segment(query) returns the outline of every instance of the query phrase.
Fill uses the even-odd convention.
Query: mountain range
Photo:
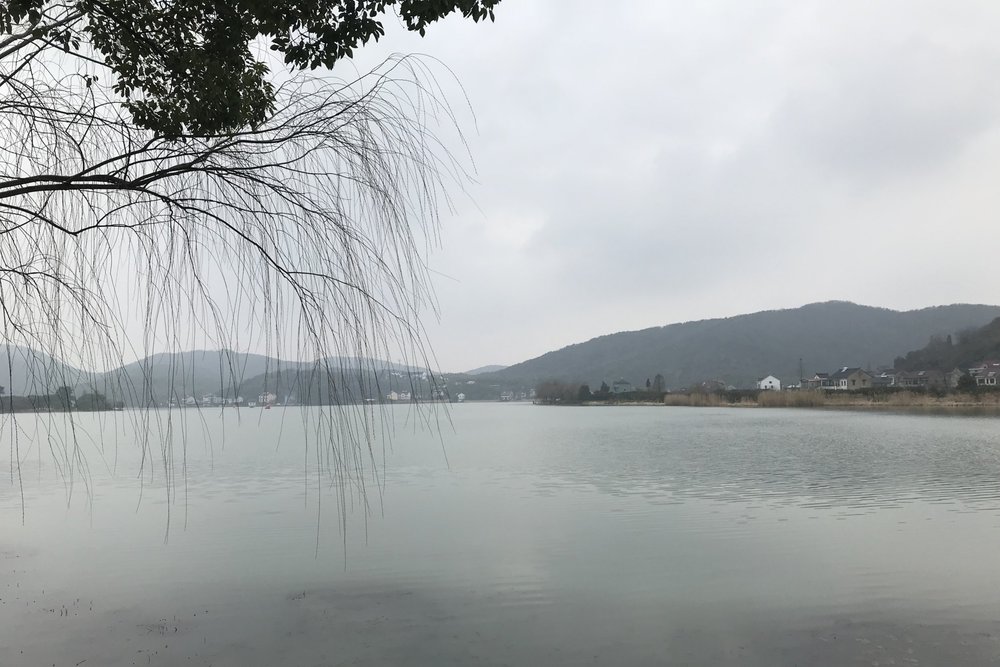
[[[985,325],[1000,315],[1000,306],[957,304],[906,311],[898,311],[837,301],[810,304],[792,309],[767,311],[724,318],[702,320],[607,335],[553,351],[489,375],[493,378],[530,385],[549,379],[597,385],[621,378],[638,385],[661,373],[668,388],[682,388],[711,378],[739,387],[751,387],[755,379],[772,373],[786,382],[798,382],[800,359],[803,373],[826,372],[845,366],[873,367],[892,364],[896,357],[926,345],[933,336],[942,337]]]
[[[800,373],[828,372],[844,366],[877,367],[891,365],[898,358],[909,367],[933,359],[935,364],[950,363],[962,355],[977,354],[996,342],[996,324],[977,337],[970,333],[1000,317],[1000,306],[956,304],[902,312],[833,300],[795,308],[696,321],[606,335],[566,347],[508,367],[484,367],[431,379],[421,368],[371,359],[340,357],[324,359],[320,366],[332,372],[317,374],[315,362],[282,361],[265,355],[209,350],[157,354],[106,372],[87,372],[31,349],[10,347],[9,363],[0,349],[0,382],[14,395],[50,393],[63,384],[74,388],[77,393],[96,391],[129,404],[159,403],[210,394],[254,400],[260,393],[295,394],[300,402],[326,401],[332,391],[348,400],[378,397],[395,388],[429,396],[436,384],[447,380],[453,394],[462,391],[470,399],[495,398],[505,390],[525,391],[545,380],[586,383],[594,387],[623,378],[638,386],[660,373],[668,388],[678,389],[707,380],[717,380],[739,387],[750,387],[757,377],[773,374],[787,383],[798,381]],[[951,335],[966,347],[943,348]]]
[[[467,370],[462,374],[473,376],[488,373],[492,373],[506,369],[506,366],[500,365],[485,365],[487,366],[478,367],[471,370]]]
[[[264,355],[223,350],[199,350],[171,353],[158,353],[107,371],[87,371],[62,362],[44,352],[22,347],[0,348],[0,381],[6,393],[19,396],[52,394],[61,386],[71,387],[78,396],[85,393],[98,392],[115,401],[121,401],[129,405],[163,404],[171,400],[179,402],[190,396],[199,400],[207,394],[253,401],[264,392],[274,393],[283,398],[291,394],[300,400],[325,401],[332,390],[349,401],[380,395],[383,385],[396,389],[413,387],[409,376],[419,377],[424,372],[421,368],[369,358],[347,357],[330,357],[317,362],[287,361]]]

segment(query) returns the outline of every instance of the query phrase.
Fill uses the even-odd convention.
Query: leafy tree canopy
[[[261,39],[292,68],[330,67],[339,60],[351,57],[355,49],[384,35],[383,19],[388,12],[396,12],[408,29],[423,34],[429,25],[456,12],[477,22],[494,18],[494,8],[501,0],[193,0],[12,0],[0,4],[0,29],[11,37],[0,41],[0,60],[12,49],[29,45],[40,50],[54,46],[105,65],[114,77],[113,89],[120,95],[135,124],[163,136],[212,135],[262,123],[274,109],[275,93],[266,65],[254,55],[251,47]]]
[[[935,335],[924,348],[911,351],[895,360],[895,369],[900,370],[938,370],[949,371],[955,368],[969,368],[972,364],[1000,356],[1000,317],[985,326],[963,330],[958,334],[957,343],[953,342],[951,336],[944,338]]]

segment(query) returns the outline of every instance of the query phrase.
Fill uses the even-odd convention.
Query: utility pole
[[[801,356],[799,359],[799,373],[800,385],[802,381],[803,379],[804,381],[804,372],[803,359]]]

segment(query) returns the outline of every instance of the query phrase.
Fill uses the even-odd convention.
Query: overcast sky
[[[443,61],[461,81],[475,110],[476,124],[464,118],[478,178],[454,216],[444,219],[441,250],[432,255],[441,322],[428,321],[432,344],[445,370],[462,370],[489,363],[510,364],[605,333],[837,299],[902,309],[956,302],[1000,303],[1000,39],[1000,2],[720,2],[503,0],[495,24],[476,25],[458,18],[433,27],[424,40],[394,28],[364,59],[391,52],[423,52]]]

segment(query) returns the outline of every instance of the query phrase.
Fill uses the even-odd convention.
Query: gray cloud
[[[1000,8],[984,3],[883,2],[711,3],[633,2],[616,5],[589,1],[532,3],[507,0],[499,9],[496,24],[475,26],[459,20],[439,25],[422,40],[393,30],[378,48],[427,52],[452,68],[475,108],[477,130],[469,134],[479,180],[443,231],[443,248],[431,261],[446,277],[438,282],[442,321],[429,327],[442,366],[455,370],[493,362],[510,363],[606,332],[835,298],[900,308],[959,301],[1000,302],[1000,290],[985,267],[969,261],[971,251],[1000,244],[1000,227],[992,213],[1000,203],[993,176],[1000,164],[1000,87],[998,83]]]

